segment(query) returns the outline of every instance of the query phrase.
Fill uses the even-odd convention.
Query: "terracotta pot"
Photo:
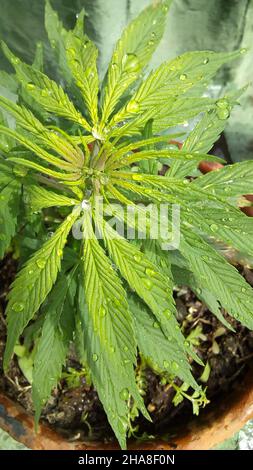
[[[139,444],[136,442],[130,442],[128,449],[139,450],[209,450],[231,437],[238,431],[239,431],[248,420],[253,418],[253,375],[251,369],[234,391],[219,401],[203,410],[199,417],[195,417],[186,425],[182,428],[178,428],[176,435],[171,438],[170,442],[165,442],[157,440]],[[48,426],[44,424],[40,424],[37,435],[34,431],[33,417],[27,414],[22,407],[5,396],[0,394],[0,427],[7,432],[14,438],[28,447],[34,450],[111,450],[118,449],[118,445],[113,443],[107,444],[99,442],[92,442],[78,441],[70,442]]]

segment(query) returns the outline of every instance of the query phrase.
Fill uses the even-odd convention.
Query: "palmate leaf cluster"
[[[253,328],[253,291],[239,273],[215,248],[215,241],[220,241],[243,253],[253,255],[253,222],[237,208],[237,199],[253,190],[253,161],[231,165],[210,174],[189,179],[201,160],[218,160],[208,153],[224,128],[233,106],[237,103],[240,93],[233,93],[217,100],[204,97],[203,92],[219,68],[228,61],[236,59],[245,51],[218,53],[207,51],[186,53],[148,73],[146,67],[162,36],[170,1],[153,3],[128,25],[115,47],[106,77],[100,86],[97,67],[98,50],[86,35],[83,28],[84,12],[80,13],[74,31],[66,31],[48,1],[46,5],[46,26],[53,51],[58,62],[58,84],[44,73],[42,47],[38,47],[34,64],[25,64],[11,52],[6,44],[2,44],[2,51],[12,64],[14,72],[8,78],[4,72],[0,76],[2,90],[10,86],[14,100],[0,96],[1,115],[0,180],[0,253],[2,258],[13,240],[19,246],[21,266],[9,294],[7,313],[8,334],[4,364],[8,368],[15,346],[24,332],[36,339],[32,388],[37,421],[45,403],[59,380],[71,342],[75,344],[79,360],[87,367],[116,436],[121,446],[125,447],[129,416],[129,402],[150,419],[137,386],[134,373],[138,352],[157,370],[171,377],[177,377],[198,393],[199,387],[192,376],[189,357],[199,360],[183,336],[177,321],[173,290],[175,283],[188,285],[221,321],[228,325],[221,312],[222,307],[248,328]],[[177,252],[162,250],[163,240],[139,240],[136,244],[116,232],[106,214],[98,215],[95,209],[95,200],[98,195],[103,196],[109,214],[112,204],[130,205],[141,216],[143,211],[138,204],[179,204],[181,208],[181,239]],[[182,148],[168,144],[178,133],[178,127],[194,117],[197,123],[191,132],[180,134]],[[81,240],[73,240],[71,229],[79,220],[87,236]],[[165,177],[158,173],[163,163],[170,164]],[[151,219],[146,228],[148,233],[152,224]],[[101,240],[96,237],[97,230],[101,235]]]

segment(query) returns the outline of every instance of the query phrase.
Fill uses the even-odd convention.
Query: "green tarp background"
[[[152,67],[156,66],[163,61],[185,51],[194,49],[231,50],[241,47],[248,47],[249,51],[245,59],[239,64],[235,63],[220,76],[220,83],[233,85],[240,87],[251,81],[253,74],[253,0],[174,0],[171,7],[166,32],[163,40],[152,61]],[[71,27],[75,21],[75,15],[84,7],[87,13],[86,29],[91,38],[96,42],[100,52],[100,70],[103,75],[111,54],[113,45],[119,36],[122,29],[132,17],[133,17],[152,0],[51,0],[52,5],[59,13],[66,26]],[[46,43],[46,34],[44,28],[44,0],[0,0],[0,37],[5,40],[14,51],[28,61],[32,61],[36,43],[39,39]],[[242,107],[237,107],[232,116],[226,132],[232,159],[237,160],[252,158],[253,154],[253,85],[251,84],[242,99]],[[0,60],[1,67],[7,66],[1,55]]]

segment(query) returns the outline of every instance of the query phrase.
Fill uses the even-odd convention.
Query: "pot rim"
[[[133,441],[129,442],[128,450],[210,450],[231,437],[242,428],[247,421],[253,418],[253,366],[250,366],[249,370],[238,386],[227,396],[208,410],[208,408],[198,416],[189,421],[186,426],[178,432],[178,435],[172,438],[170,442],[165,442],[158,439],[153,441],[143,442]],[[47,424],[43,423],[39,425],[37,434],[34,430],[33,416],[27,413],[23,407],[0,392],[0,427],[18,441],[33,450],[115,450],[119,448],[116,442],[112,443],[105,443],[97,441],[69,441]]]

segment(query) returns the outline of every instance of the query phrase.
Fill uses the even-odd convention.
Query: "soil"
[[[236,334],[224,327],[194,295],[188,288],[183,288],[174,292],[179,319],[187,335],[199,325],[202,329],[199,344],[196,350],[205,364],[208,360],[211,370],[208,381],[203,385],[207,386],[207,396],[212,405],[238,385],[242,376],[247,370],[249,363],[253,358],[253,333],[248,330],[233,319],[224,314],[236,331]],[[61,380],[59,387],[54,390],[48,403],[43,412],[42,419],[50,424],[69,439],[96,439],[113,440],[114,438],[96,391],[86,382],[84,374],[76,387],[71,386],[66,378]],[[135,433],[135,437],[168,436],[168,429],[172,435],[177,425],[192,417],[192,409],[191,404],[187,399],[176,407],[171,403],[175,393],[172,387],[165,383],[151,370],[147,368],[141,373],[141,383],[145,394],[144,399],[153,421],[151,424],[139,417],[134,424],[138,427]],[[24,406],[28,412],[32,413],[31,387],[21,372],[16,359],[13,360],[8,375],[3,375],[2,360],[6,337],[6,327],[4,313],[6,302],[6,295],[16,272],[16,262],[8,255],[0,265],[0,390]],[[70,354],[66,368],[67,372],[72,368],[80,372],[81,366],[75,359],[74,355]],[[253,270],[241,266],[239,271],[253,287]],[[202,367],[193,362],[192,367],[193,374],[198,382],[203,371]]]

